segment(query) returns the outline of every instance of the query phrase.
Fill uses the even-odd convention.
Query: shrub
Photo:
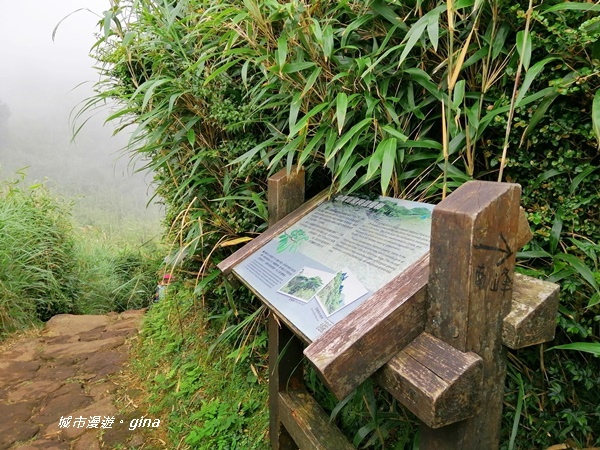
[[[69,217],[69,204],[62,199],[52,197],[42,184],[25,188],[17,181],[3,183],[0,187],[0,331],[2,335],[32,324],[39,320],[47,320],[54,314],[71,312],[75,310],[74,296],[80,288],[79,281],[76,275],[76,262],[72,229]]]

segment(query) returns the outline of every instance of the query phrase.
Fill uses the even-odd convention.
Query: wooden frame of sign
[[[433,209],[430,249],[409,262],[400,273],[355,304],[349,313],[315,338],[310,328],[276,304],[274,292],[289,294],[301,305],[309,304],[308,295],[318,298],[323,309],[330,305],[303,284],[306,279],[319,275],[326,286],[334,281],[331,275],[307,271],[303,279],[275,256],[274,245],[282,251],[305,239],[295,226],[328,200],[325,192],[301,205],[304,189],[304,174],[300,169],[288,174],[284,170],[269,179],[270,229],[218,265],[225,274],[235,272],[269,307],[270,423],[271,445],[276,450],[303,448],[328,449],[353,448],[303,388],[301,362],[303,353],[335,395],[341,399],[370,376],[423,421],[420,449],[498,448],[506,361],[504,346],[520,348],[553,339],[559,286],[514,273],[516,251],[528,242],[531,236],[525,215],[519,205],[520,186],[508,183],[468,182]],[[353,288],[351,300],[364,291],[365,286],[354,284],[351,277],[343,278]],[[266,279],[267,288],[254,286],[256,276]],[[255,277],[248,276],[248,265],[260,259],[251,269]],[[270,244],[271,250],[259,255]],[[287,288],[274,289],[283,283]]]
[[[330,199],[322,193],[270,227],[267,231],[220,264],[219,268],[225,273],[234,272],[308,347],[304,353],[317,369],[330,389],[341,399],[374,373],[424,330],[425,314],[425,287],[428,277],[428,252],[432,205],[422,204],[382,197],[371,199],[343,196]],[[319,276],[321,290],[308,290],[307,294],[283,290],[297,280],[312,280]],[[285,249],[286,244],[294,247],[305,245],[310,247]],[[378,246],[370,239],[378,239]],[[275,198],[287,198],[279,194]]]

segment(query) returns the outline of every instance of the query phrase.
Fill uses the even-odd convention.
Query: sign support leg
[[[279,399],[279,393],[298,388],[304,385],[302,365],[303,353],[303,344],[285,324],[278,320],[271,310],[268,321],[269,371],[269,378],[270,442],[273,450],[295,450],[299,448],[281,422],[278,405]],[[305,175],[303,170],[294,170],[288,175],[285,168],[268,179],[268,193],[269,225],[271,226],[303,204],[305,192]]]

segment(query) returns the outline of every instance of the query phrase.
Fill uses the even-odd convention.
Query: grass
[[[202,450],[225,449],[261,449],[268,448],[267,426],[268,422],[266,352],[265,346],[255,350],[263,353],[261,357],[247,353],[240,359],[240,353],[231,345],[225,342],[209,351],[220,334],[192,298],[190,289],[177,283],[171,285],[165,299],[151,307],[146,316],[131,368],[132,379],[137,379],[138,392],[143,392],[141,409],[147,412],[147,416],[161,419],[162,434],[156,438],[165,442],[168,448],[190,448]]]
[[[57,313],[70,311],[74,307],[72,294],[79,286],[74,270],[74,244],[68,212],[68,205],[64,200],[55,198],[40,185],[22,189],[17,182],[7,182],[0,185],[0,336],[13,331],[25,329],[40,320],[45,320]]]
[[[38,325],[59,313],[94,314],[145,307],[151,302],[164,252],[156,238],[157,231],[146,223],[136,222],[130,217],[117,229],[104,229],[92,226],[75,227],[72,215],[73,202],[67,198],[55,195],[43,185],[26,185],[22,174],[21,179],[0,182],[0,339],[7,337],[10,333]],[[110,222],[110,212],[104,211],[105,221]]]
[[[80,291],[77,304],[79,312],[87,314],[95,314],[141,308],[148,306],[152,299],[161,262],[160,257],[162,251],[156,241],[151,240],[141,244],[128,242],[126,238],[118,238],[100,229],[92,227],[83,227],[78,230],[75,248],[79,259],[78,272],[78,277],[83,287]]]

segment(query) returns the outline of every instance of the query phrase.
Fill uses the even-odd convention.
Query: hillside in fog
[[[88,53],[93,42],[99,14],[110,6],[108,1],[80,0],[68,0],[41,2],[25,0],[5,5],[0,20],[0,53],[3,69],[0,73],[0,179],[11,179],[24,167],[29,183],[44,181],[54,191],[76,198],[79,217],[83,222],[87,222],[85,211],[110,215],[117,222],[122,218],[134,218],[158,223],[160,208],[156,205],[146,206],[152,194],[150,184],[152,176],[146,173],[135,173],[144,163],[133,164],[121,150],[127,142],[127,135],[113,136],[113,126],[104,122],[109,113],[108,108],[91,117],[73,141],[73,128],[83,122],[73,123],[72,116],[82,102],[93,93],[93,86],[98,77]],[[27,33],[23,31],[14,17],[27,18]],[[51,35],[59,22],[54,41]],[[89,8],[68,16],[80,8]]]

